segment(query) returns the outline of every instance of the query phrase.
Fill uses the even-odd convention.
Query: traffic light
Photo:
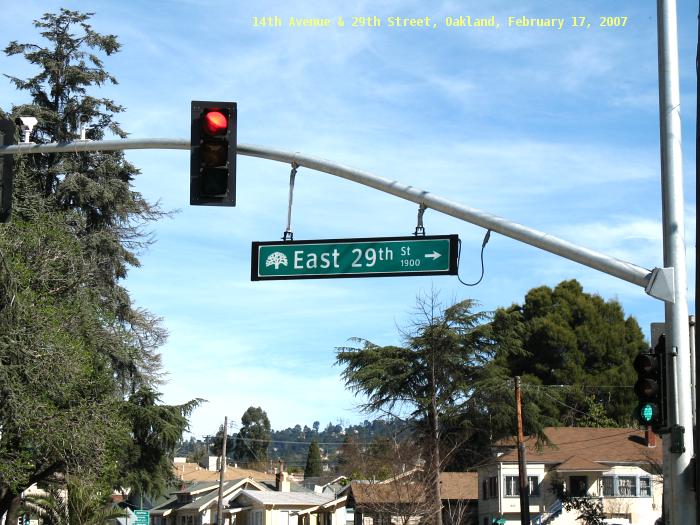
[[[190,205],[199,205],[235,206],[236,153],[237,145],[236,133],[237,121],[237,108],[234,102],[191,101],[191,120]]]
[[[0,222],[2,223],[10,221],[12,199],[13,183],[13,155],[5,155],[0,157]],[[2,119],[0,122],[0,144],[5,145],[11,145],[15,144],[15,124],[10,120]]]
[[[634,365],[638,378],[634,387],[639,403],[636,410],[636,416],[639,423],[645,426],[651,426],[656,433],[667,426],[665,346],[665,336],[661,335],[657,344],[654,348],[640,354],[635,358]]]

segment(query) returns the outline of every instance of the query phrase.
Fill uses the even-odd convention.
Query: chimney
[[[656,435],[652,430],[650,426],[647,426],[645,430],[645,438],[646,444],[648,448],[655,448],[656,446]]]
[[[277,491],[282,492],[291,492],[291,484],[288,478],[288,473],[284,470],[284,466],[282,460],[280,460],[280,464],[278,472],[276,474],[276,487]]]

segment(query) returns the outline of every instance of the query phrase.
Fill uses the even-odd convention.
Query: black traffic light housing
[[[4,223],[10,221],[11,212],[13,183],[13,155],[4,155],[0,157],[0,223]],[[13,121],[6,119],[0,119],[0,144],[5,145],[12,145],[16,143],[15,136],[16,127]]]
[[[640,354],[635,358],[634,365],[638,378],[634,387],[639,403],[635,411],[635,415],[640,425],[649,426],[658,434],[668,427],[667,390],[666,385],[666,361],[665,336],[661,335],[658,342],[654,348]]]
[[[236,206],[236,191],[237,107],[235,102],[192,101],[191,106],[191,122],[190,205]]]

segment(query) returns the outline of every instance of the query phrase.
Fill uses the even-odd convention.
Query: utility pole
[[[218,500],[217,519],[218,525],[224,525],[223,512],[223,488],[226,466],[226,462],[227,422],[227,416],[225,416],[223,428],[222,455],[221,454],[220,470],[218,494]]]
[[[667,356],[668,362],[671,409],[669,414],[670,432],[663,441],[664,451],[664,489],[667,506],[663,513],[670,525],[696,524],[696,503],[693,493],[692,458],[694,450],[693,434],[690,348],[689,339],[687,288],[687,273],[685,256],[683,175],[682,168],[680,102],[676,0],[657,0],[660,137],[664,267],[672,270],[673,300],[665,302],[665,324],[668,329]]]
[[[518,464],[519,470],[519,490],[521,525],[530,525],[529,494],[529,486],[527,474],[526,453],[525,449],[522,416],[522,408],[521,387],[520,376],[515,376],[515,394],[517,421]]]

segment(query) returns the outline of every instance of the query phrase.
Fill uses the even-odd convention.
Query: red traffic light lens
[[[208,111],[204,116],[204,130],[211,135],[217,135],[224,134],[228,127],[228,119],[226,115],[220,111],[216,110]]]

